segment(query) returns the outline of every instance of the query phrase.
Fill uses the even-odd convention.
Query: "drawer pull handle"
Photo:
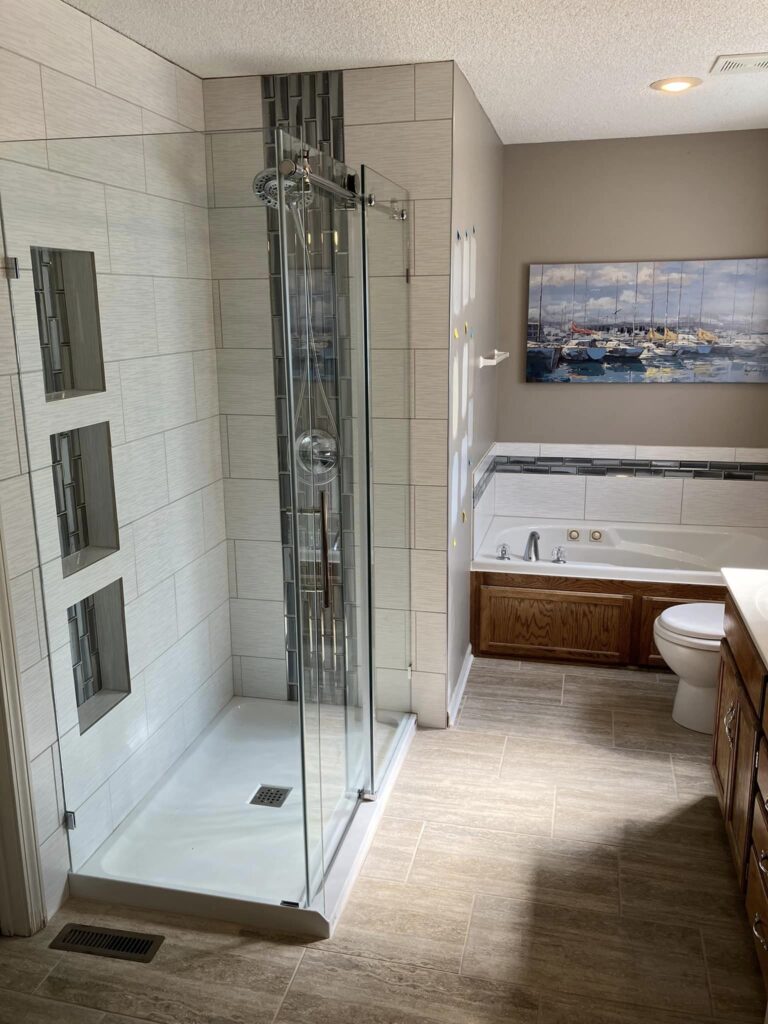
[[[765,862],[768,861],[768,854],[765,850],[761,850],[758,859],[758,866],[760,871],[764,876],[768,877],[768,867]]]
[[[763,923],[758,913],[755,913],[752,926],[752,931],[755,938],[760,944],[764,951],[768,953],[768,941],[763,934],[762,929]]]
[[[735,701],[730,706],[723,719],[723,726],[730,745],[733,746],[735,737],[731,730],[732,725],[737,711],[737,706]]]

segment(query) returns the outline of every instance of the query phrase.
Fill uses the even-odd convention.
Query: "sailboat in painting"
[[[539,264],[530,266],[527,344],[527,380],[538,382],[590,382],[613,383],[670,382],[768,382],[768,257],[739,260],[675,261],[575,264]]]

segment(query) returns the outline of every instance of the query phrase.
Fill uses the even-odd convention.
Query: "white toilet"
[[[724,635],[724,605],[720,603],[692,603],[673,606],[662,612],[654,622],[654,639],[658,649],[668,666],[679,678],[672,716],[677,723],[692,730],[709,734],[713,732],[714,715],[720,659],[720,642]]]

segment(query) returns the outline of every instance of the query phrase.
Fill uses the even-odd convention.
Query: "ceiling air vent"
[[[729,74],[751,72],[768,72],[768,52],[756,53],[729,54],[717,56],[709,74]]]

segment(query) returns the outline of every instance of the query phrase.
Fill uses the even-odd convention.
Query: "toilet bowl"
[[[712,734],[720,657],[720,642],[724,635],[724,605],[720,603],[692,603],[669,607],[658,616],[654,624],[654,639],[658,650],[669,667],[680,678],[671,715],[677,723],[692,730]]]

